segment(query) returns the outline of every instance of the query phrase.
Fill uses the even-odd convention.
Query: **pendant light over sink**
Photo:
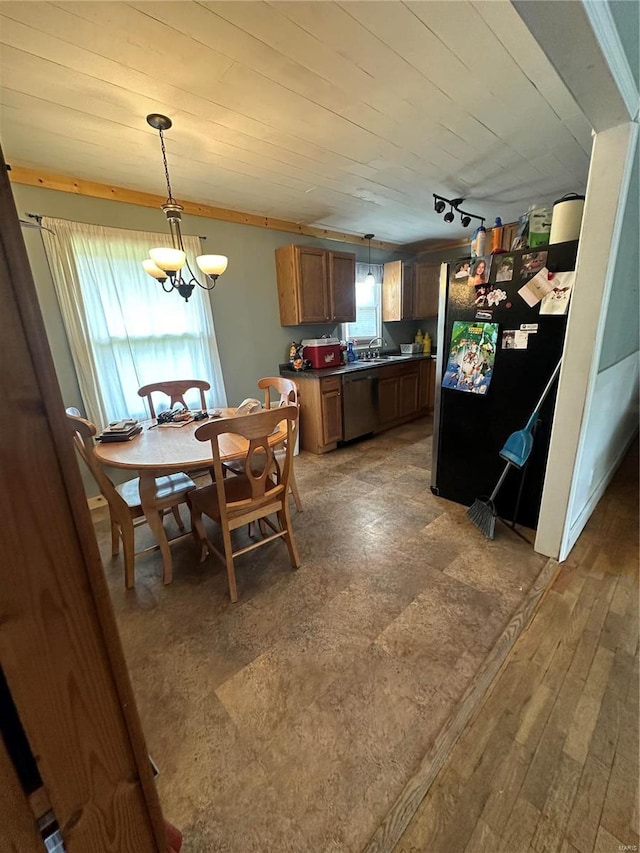
[[[201,255],[195,259],[200,270],[205,273],[211,284],[202,284],[194,275],[187,262],[181,232],[181,216],[184,208],[173,198],[164,141],[164,132],[173,126],[171,120],[166,116],[159,114],[149,114],[146,122],[159,133],[168,197],[162,207],[168,221],[171,238],[171,245],[150,249],[150,258],[142,262],[145,271],[160,283],[165,293],[176,289],[187,302],[196,285],[206,290],[213,290],[218,278],[227,268],[228,258],[223,255]]]
[[[365,234],[364,237],[368,242],[368,260],[369,270],[365,278],[365,283],[368,285],[375,285],[375,278],[371,268],[371,239],[376,235],[372,234]]]

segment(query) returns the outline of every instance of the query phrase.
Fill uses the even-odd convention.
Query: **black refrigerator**
[[[524,428],[562,354],[572,281],[567,272],[574,270],[578,244],[574,241],[504,253],[479,259],[458,258],[445,265],[441,279],[439,312],[431,490],[437,495],[466,505],[492,492],[506,463],[498,454],[512,432]],[[557,381],[543,404],[535,429],[532,453],[522,469],[512,468],[495,500],[498,517],[531,528],[536,528],[540,506],[556,395]]]

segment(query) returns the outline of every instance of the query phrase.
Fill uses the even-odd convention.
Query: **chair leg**
[[[293,496],[297,511],[302,513],[303,508],[296,480],[292,466],[290,473],[289,482],[290,489]]]
[[[224,546],[226,562],[230,598],[233,604],[238,600],[236,580],[233,559],[233,555],[231,537],[229,529],[223,527],[222,531],[223,535]]]
[[[300,565],[300,560],[296,544],[292,532],[292,528],[290,514],[288,505],[288,501],[285,497],[283,504],[282,510],[277,513],[279,522],[282,529],[287,531],[283,537],[288,549],[292,566],[296,570]]]
[[[125,585],[127,589],[132,589],[135,584],[135,555],[134,532],[133,523],[120,528],[122,533],[125,579]]]
[[[117,556],[119,554],[120,544],[120,528],[110,511],[111,540],[111,553],[113,557]]]
[[[192,532],[196,541],[200,545],[201,551],[200,560],[201,564],[207,557],[209,553],[209,545],[202,517],[201,511],[196,507],[190,506],[191,514]]]
[[[184,531],[185,527],[180,514],[178,505],[174,505],[171,509],[177,524],[180,531]]]

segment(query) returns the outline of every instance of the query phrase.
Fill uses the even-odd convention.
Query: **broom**
[[[497,512],[494,503],[496,497],[507,475],[510,468],[514,466],[508,461],[492,493],[488,498],[481,496],[475,499],[474,503],[470,506],[467,512],[468,517],[480,530],[488,539],[494,539],[495,535],[495,523],[497,516]]]
[[[533,429],[541,408],[553,384],[559,373],[561,365],[560,361],[553,372],[524,429],[512,433],[507,439],[499,455],[508,461],[492,493],[488,498],[482,497],[477,498],[467,512],[467,516],[483,533],[488,539],[494,539],[495,533],[495,522],[497,515],[494,500],[506,477],[510,467],[523,468],[531,452],[533,443]]]

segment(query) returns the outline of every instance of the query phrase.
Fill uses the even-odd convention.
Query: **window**
[[[365,346],[375,337],[381,336],[382,329],[381,292],[381,285],[383,273],[383,266],[378,264],[368,264],[356,263],[356,318],[355,322],[343,324],[341,333],[344,339],[352,342],[357,346]],[[370,269],[376,279],[374,284],[368,284],[365,280]]]
[[[142,270],[141,262],[152,246],[167,243],[167,235],[107,228],[46,218],[44,222],[55,234],[44,232],[46,249],[88,418],[100,426],[112,420],[128,417],[147,418],[145,401],[136,394],[139,387],[154,381],[197,378],[211,382],[209,406],[225,406],[226,401],[208,293],[196,287],[188,304],[175,292],[167,293]],[[200,253],[199,238],[185,237],[184,241],[190,265],[195,271],[195,255]],[[197,393],[192,402],[200,404]]]

